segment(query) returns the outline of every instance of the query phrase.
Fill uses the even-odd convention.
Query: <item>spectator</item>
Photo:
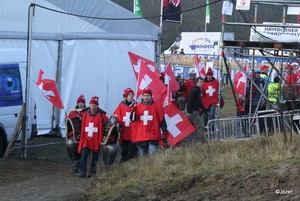
[[[184,50],[183,48],[182,48],[179,54],[184,55],[185,55]]]
[[[219,87],[219,83],[213,76],[213,72],[211,68],[208,68],[205,79],[204,78],[204,83],[202,87],[202,99],[204,107],[208,110],[208,114],[207,113],[203,113],[204,119],[204,123],[206,130],[208,129],[212,134],[214,130],[214,126],[212,125],[211,129],[207,127],[208,122],[209,118],[211,120],[215,119],[215,111],[219,101],[218,99]]]
[[[74,140],[74,132],[79,132],[80,134],[80,129],[77,130],[79,131],[73,131],[73,128],[70,128],[70,132],[68,133],[67,134],[67,139],[66,146],[67,152],[72,162],[72,171],[73,173],[77,173],[79,172],[80,164],[80,157],[81,157],[77,150],[78,148],[78,142]],[[67,117],[71,122],[71,119],[78,118],[76,122],[81,124],[82,114],[83,116],[83,111],[78,111],[74,110],[69,113]],[[75,109],[81,109],[85,107],[85,99],[84,95],[80,95],[77,100],[77,103]]]
[[[130,115],[132,107],[136,104],[135,100],[133,99],[134,95],[134,91],[130,88],[126,88],[123,93],[123,99],[114,112],[114,114],[116,114],[118,118],[117,119],[122,129],[121,130],[120,136],[121,156],[121,162],[127,161],[133,158],[137,155],[137,148],[135,144],[136,143],[133,143],[134,138],[133,132],[134,134],[134,125],[131,123],[129,114]]]
[[[157,150],[160,142],[161,144],[162,138],[167,139],[168,134],[166,121],[165,120],[163,107],[158,103],[153,101],[152,96],[152,90],[149,88],[145,88],[142,93],[142,98],[140,103],[133,107],[130,117],[132,121],[136,123],[135,132],[135,140],[139,153],[141,157],[154,154]],[[162,131],[163,134],[161,134],[161,129]]]
[[[203,105],[201,99],[201,90],[204,80],[200,77],[199,76],[196,80],[196,83],[192,88],[190,92],[189,97],[187,104],[187,111],[186,115],[187,117],[196,128],[197,130],[198,137],[200,137],[200,141],[203,143],[207,143],[207,141],[206,137],[204,133],[203,127],[204,127],[199,114],[199,108],[201,108],[205,114],[207,111],[205,107]]]
[[[79,177],[83,178],[86,177],[87,167],[87,158],[91,151],[92,153],[92,159],[90,168],[90,172],[87,177],[95,176],[98,162],[98,153],[103,136],[104,124],[108,122],[108,117],[101,112],[100,108],[98,108],[99,103],[98,102],[99,97],[95,96],[91,98],[90,103],[90,108],[84,112],[82,120],[81,133],[80,140],[78,148],[78,152],[81,153],[80,164],[80,173]]]

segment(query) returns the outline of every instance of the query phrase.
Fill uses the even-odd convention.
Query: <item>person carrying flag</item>
[[[153,101],[152,96],[152,90],[149,88],[145,88],[142,92],[141,102],[136,105],[137,106],[132,107],[132,111],[130,115],[131,122],[135,122],[135,129],[134,140],[138,148],[139,154],[141,157],[154,154],[157,151],[159,143],[161,143],[162,139],[167,139],[168,135],[167,125],[164,116],[164,111],[162,105],[158,103]],[[161,133],[160,129],[162,131],[162,135]]]

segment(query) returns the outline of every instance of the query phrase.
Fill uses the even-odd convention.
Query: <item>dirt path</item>
[[[71,173],[71,163],[66,151],[64,138],[57,138],[41,136],[28,141],[27,157],[26,159],[20,158],[20,143],[16,143],[11,150],[8,159],[4,161],[0,157],[0,200],[19,201],[36,201],[71,200],[80,194],[84,193],[92,184],[92,178],[80,178],[78,173]],[[103,165],[102,157],[99,157],[99,163],[98,174],[108,168]],[[194,142],[198,141],[196,136],[192,134],[183,141]],[[119,163],[120,157],[120,149],[118,154],[114,164]],[[88,166],[89,168],[90,161],[88,161]]]
[[[18,154],[18,149],[14,149],[10,154],[8,159],[4,161],[0,158],[0,190],[1,200],[19,201],[32,200],[38,201],[41,200],[45,201],[62,200],[69,200],[86,191],[91,185],[91,178],[79,178],[77,173],[72,173],[71,170],[70,160],[67,155],[65,148],[64,139],[50,138],[39,137],[28,142],[29,146],[27,155],[27,159],[21,159]],[[38,147],[30,147],[39,144],[44,144],[47,143],[51,143],[52,144]]]

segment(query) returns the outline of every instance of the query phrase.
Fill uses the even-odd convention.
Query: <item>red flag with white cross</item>
[[[58,91],[57,86],[54,80],[46,79],[42,79],[42,75],[45,73],[40,69],[37,82],[36,83],[37,85],[40,89],[45,97],[54,105],[58,108],[63,109],[63,104],[61,100],[60,95]]]
[[[159,77],[154,74],[146,65],[144,62],[141,62],[140,70],[138,78],[136,95],[136,100],[142,93],[143,89],[147,88],[147,87],[151,89],[152,91],[152,96],[154,101],[158,101],[161,97],[166,91],[167,90],[165,85],[160,81]]]
[[[195,66],[197,70],[196,71],[196,77],[200,77],[205,78],[205,76],[206,76],[204,67],[199,57],[195,54],[194,56],[195,60]]]
[[[179,90],[179,88],[180,88],[178,83],[172,70],[172,66],[170,61],[167,65],[167,66],[164,72],[165,74],[165,84],[167,84],[168,85],[170,90],[169,89],[170,93],[171,93],[175,91]]]
[[[165,114],[165,119],[167,124],[167,128],[169,132],[168,139],[168,143],[172,146],[174,146],[183,139],[193,133],[196,129],[185,116],[174,104],[169,104],[164,106]]]
[[[238,71],[234,79],[234,84],[235,86],[234,91],[235,93],[240,95],[244,97],[246,96],[247,79],[247,77],[245,73],[241,70],[239,71]],[[244,71],[246,71],[246,67],[244,67]]]
[[[131,52],[128,52],[128,53],[131,63],[136,79],[138,79],[138,75],[140,71],[140,69],[141,63],[147,64],[146,65],[157,77],[159,77],[159,72],[155,67],[155,62],[147,59],[138,55],[135,54]]]

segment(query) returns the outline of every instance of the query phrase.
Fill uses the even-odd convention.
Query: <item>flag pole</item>
[[[160,19],[160,26],[159,24],[160,30],[160,34],[161,32],[160,37],[160,47],[162,50],[162,40],[163,28],[162,30],[163,25],[162,20],[163,22],[162,16],[163,18],[163,0],[161,0],[161,4]],[[163,64],[165,65],[166,64],[164,51],[162,51],[164,62]],[[158,67],[160,70],[160,64],[159,62],[159,67]]]
[[[206,40],[207,24],[210,23],[210,9],[209,0],[206,0],[206,8],[205,23],[205,27],[204,42],[204,63],[205,71],[207,70],[206,66],[205,51],[206,48],[205,47]]]
[[[161,34],[162,33],[162,29],[163,23],[162,23],[163,9],[163,0],[161,0],[161,6],[160,19],[160,26],[159,26],[161,30]]]

